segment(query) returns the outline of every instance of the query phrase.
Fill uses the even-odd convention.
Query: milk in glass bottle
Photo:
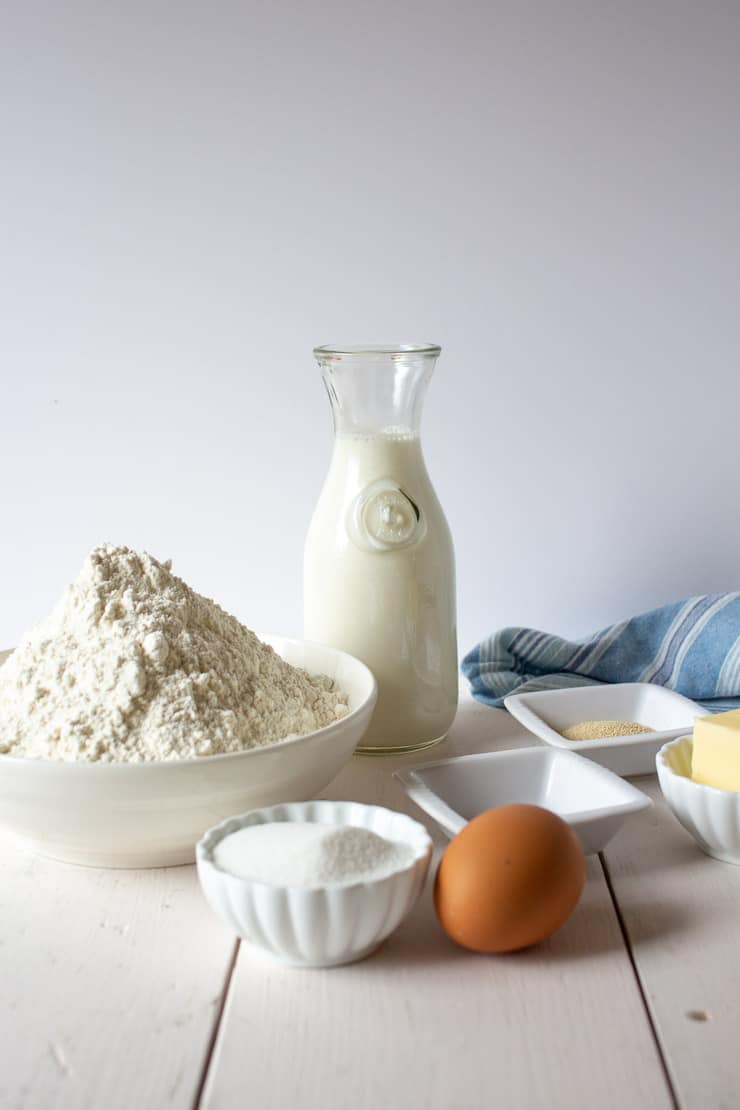
[[[440,350],[436,345],[322,346],[315,350],[333,410],[335,439],[331,465],[308,531],[304,567],[304,636],[346,651],[368,664],[378,683],[378,703],[359,751],[380,753],[416,750],[433,744],[445,737],[456,712],[458,689],[455,604],[454,552],[449,528],[427,472],[418,435],[425,392]]]

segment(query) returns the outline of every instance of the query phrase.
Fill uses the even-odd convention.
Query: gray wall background
[[[317,342],[434,339],[444,350],[425,410],[424,439],[429,468],[449,517],[457,546],[461,650],[500,624],[529,623],[574,635],[686,594],[739,587],[738,433],[740,4],[719,2],[515,3],[395,1],[78,3],[0,2],[0,426],[4,466],[0,552],[0,646],[10,645],[76,574],[87,548],[104,539],[146,548],[258,630],[300,631],[302,539],[329,460],[332,423],[310,348]]]

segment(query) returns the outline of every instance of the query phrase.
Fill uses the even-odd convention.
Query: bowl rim
[[[692,733],[687,733],[664,744],[656,754],[656,768],[659,778],[662,772],[669,776],[682,782],[687,783],[690,789],[708,792],[712,795],[728,797],[733,796],[740,798],[740,790],[730,790],[697,782],[690,777],[677,771],[666,761],[665,754],[671,748],[676,747],[680,744],[688,742],[693,751],[693,737]]]
[[[408,814],[379,805],[357,802],[350,799],[314,799],[304,802],[277,803],[271,806],[255,807],[240,814],[230,816],[205,831],[194,847],[197,871],[204,867],[219,876],[219,880],[248,889],[257,888],[272,891],[296,891],[304,894],[331,890],[350,891],[359,888],[376,887],[410,873],[423,863],[427,865],[431,858],[434,846],[432,838],[424,825]],[[419,833],[423,848],[416,849],[409,841],[404,841],[413,851],[413,857],[407,865],[395,869],[388,874],[376,879],[366,879],[349,882],[324,883],[313,886],[273,883],[235,875],[218,866],[212,858],[213,848],[226,836],[247,826],[246,819],[256,814],[268,814],[277,809],[289,808],[298,811],[305,807],[317,805],[329,812],[335,807],[349,805],[405,818]],[[227,832],[225,827],[234,822],[242,822]],[[289,823],[296,818],[287,818]]]
[[[289,737],[264,745],[239,751],[177,759],[126,761],[61,760],[51,758],[18,756],[0,752],[0,767],[6,765],[85,769],[82,774],[107,774],[122,768],[133,769],[134,774],[149,768],[169,768],[189,766],[198,767],[228,760],[242,759],[248,756],[256,757],[308,741],[318,736],[324,738],[340,730],[362,713],[374,707],[378,690],[374,674],[364,662],[347,652],[316,641],[273,633],[255,633],[262,642],[272,646],[271,641],[276,640],[321,648],[349,661],[363,670],[370,680],[369,694],[359,705],[337,720],[307,733]]]

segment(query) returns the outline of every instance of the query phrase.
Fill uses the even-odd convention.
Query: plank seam
[[[633,950],[627,927],[620,908],[605,855],[600,852],[598,856],[619,926],[636,983],[656,1049],[674,1110],[681,1110],[680,1105],[667,1062],[658,1033]]]
[[[216,1044],[222,1023],[227,1000],[238,957],[241,942],[237,937],[235,941],[227,969],[219,1002],[214,1018],[206,1050],[204,1061],[199,1075],[191,1110],[200,1110],[207,1080]]]

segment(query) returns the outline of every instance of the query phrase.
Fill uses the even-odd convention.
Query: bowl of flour
[[[368,725],[376,697],[375,679],[364,663],[330,647],[279,636],[258,636],[211,600],[195,592],[172,572],[171,564],[123,547],[104,545],[93,550],[48,617],[28,631],[14,652],[0,654],[0,824],[41,854],[91,866],[150,867],[193,862],[195,844],[205,829],[231,814],[253,807],[309,799],[326,786],[350,757]]]

